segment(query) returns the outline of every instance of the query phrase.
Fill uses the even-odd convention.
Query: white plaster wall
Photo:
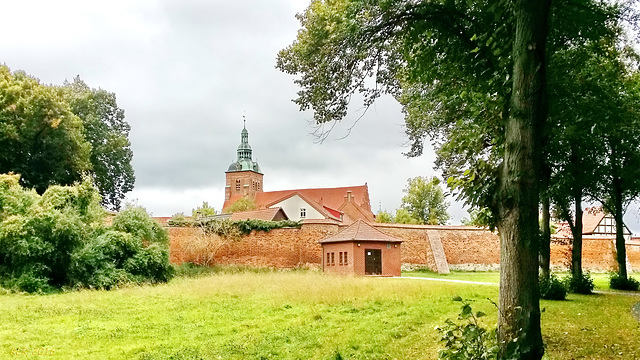
[[[305,207],[306,211],[306,217],[303,219],[325,219],[325,217],[300,197],[297,194],[270,207],[273,208],[281,207],[289,218],[290,219],[296,221],[301,220],[300,215],[300,209]]]

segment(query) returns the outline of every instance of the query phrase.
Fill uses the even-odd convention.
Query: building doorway
[[[365,249],[365,275],[381,275],[382,271],[381,250],[379,249]]]

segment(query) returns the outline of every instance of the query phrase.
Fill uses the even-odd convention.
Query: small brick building
[[[401,276],[401,245],[402,241],[379,230],[362,220],[358,220],[338,233],[329,236],[319,241],[323,250],[323,271],[331,273],[364,275]]]

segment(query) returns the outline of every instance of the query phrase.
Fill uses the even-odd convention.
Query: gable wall
[[[300,197],[297,195],[295,195],[271,206],[272,208],[277,207],[281,207],[289,218],[289,219],[297,221],[301,220],[300,215],[300,209],[302,208],[306,209],[306,215],[305,219],[325,219],[325,216],[323,215],[314,208]]]

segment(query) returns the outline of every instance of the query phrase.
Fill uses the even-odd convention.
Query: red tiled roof
[[[365,221],[359,219],[341,231],[333,235],[331,235],[319,241],[319,243],[326,243],[350,241],[376,241],[400,243],[402,240],[395,238],[375,228]]]
[[[338,219],[340,219],[343,214],[343,213],[337,210],[332,209],[326,206],[323,206],[324,209],[334,217]]]
[[[583,223],[583,234],[592,234],[605,216],[605,214],[602,207],[589,207],[584,210],[582,219]]]
[[[256,194],[254,200],[258,208],[267,208],[269,206],[285,199],[296,193],[305,199],[313,201],[317,204],[335,211],[341,207],[345,201],[345,197],[350,190],[354,202],[366,211],[371,212],[368,190],[367,184],[359,186],[353,186],[333,188],[297,189],[266,192],[261,192]],[[232,195],[229,200],[224,201],[223,210],[241,198],[241,195]]]
[[[589,207],[584,209],[582,219],[583,224],[582,235],[589,235],[594,234],[597,227],[606,215],[601,205],[596,207]],[[557,232],[552,236],[556,237],[571,238],[573,237],[570,226],[567,222],[558,222],[557,225]]]
[[[249,211],[237,212],[231,214],[230,220],[241,220],[254,219],[271,221],[275,219],[279,212],[282,213],[283,218],[287,218],[282,209],[278,207],[279,208],[272,208],[256,210]]]

